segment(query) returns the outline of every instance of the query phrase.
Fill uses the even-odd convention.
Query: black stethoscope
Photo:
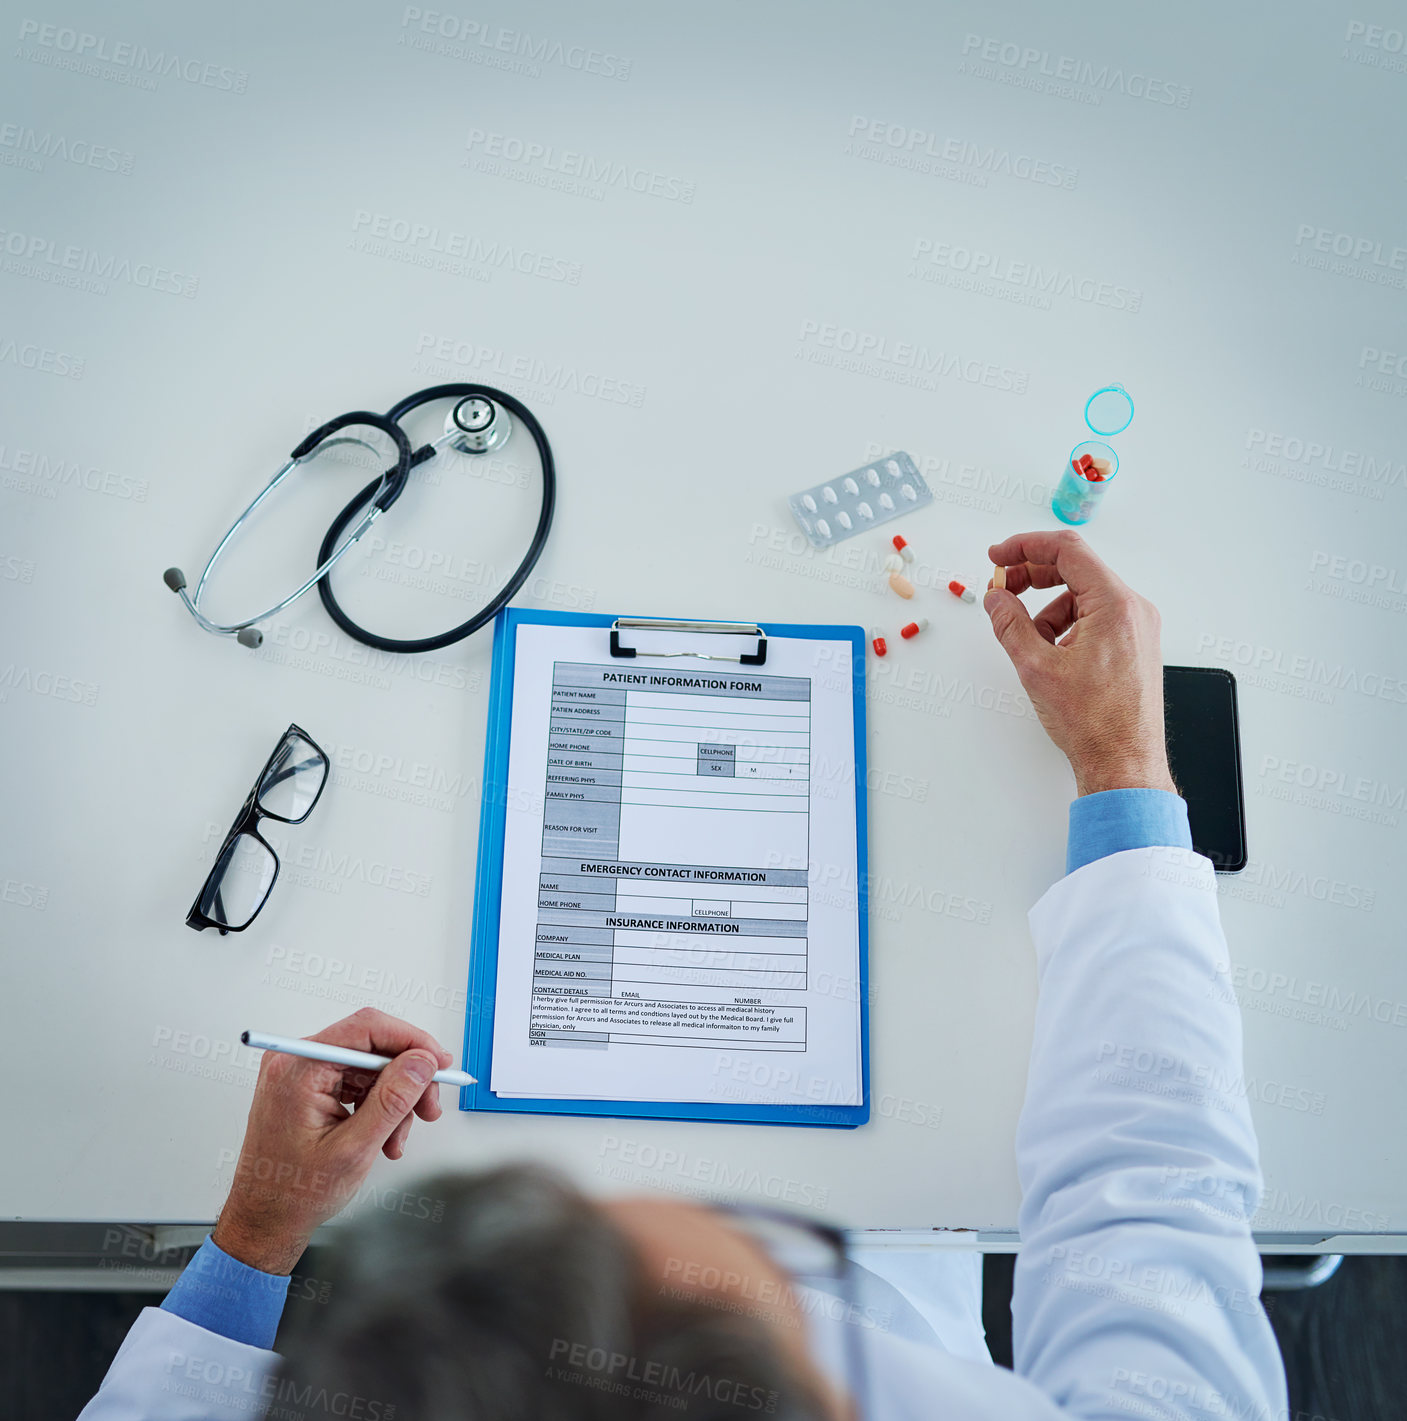
[[[266,486],[232,524],[211,555],[192,593],[187,591],[186,575],[176,566],[165,571],[163,580],[181,599],[199,626],[212,633],[235,636],[245,647],[259,647],[264,637],[256,625],[274,616],[315,586],[333,622],[356,640],[379,649],[397,652],[425,652],[452,645],[487,624],[518,592],[540,556],[550,529],[555,503],[555,469],[550,445],[540,423],[520,401],[491,387],[475,384],[447,384],[422,389],[396,403],[384,416],[355,410],[325,423],[301,442]],[[509,412],[524,424],[535,443],[542,463],[542,492],[539,516],[527,554],[497,594],[471,618],[444,633],[419,639],[395,639],[372,632],[354,622],[335,599],[328,577],[334,566],[402,494],[412,469],[446,448],[477,455],[503,446],[512,430]],[[396,462],[357,493],[336,518],[323,539],[315,572],[287,597],[258,614],[231,624],[218,624],[200,612],[199,600],[215,565],[237,532],[288,476],[315,455],[340,444],[359,444],[381,458],[385,453],[360,434],[361,430],[375,430],[389,438],[396,449]],[[439,399],[453,399],[442,437],[413,451],[400,422],[410,412]]]

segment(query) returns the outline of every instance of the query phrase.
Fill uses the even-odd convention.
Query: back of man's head
[[[814,1421],[826,1414],[811,1382],[799,1376],[758,1317],[669,1294],[648,1281],[632,1243],[600,1208],[552,1173],[513,1167],[478,1176],[444,1176],[425,1183],[420,1206],[363,1217],[348,1226],[335,1251],[325,1306],[308,1309],[287,1343],[265,1415],[276,1421],[551,1421],[673,1417],[701,1421],[759,1415],[788,1421]]]

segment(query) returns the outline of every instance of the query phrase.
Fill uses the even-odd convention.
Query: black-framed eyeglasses
[[[846,1230],[808,1216],[749,1202],[713,1200],[709,1204],[755,1242],[765,1255],[796,1283],[835,1298],[844,1334],[844,1386],[860,1421],[870,1415],[864,1349],[861,1336],[862,1314],[856,1303],[854,1275]]]
[[[325,753],[298,724],[290,724],[263,768],[221,846],[216,861],[186,919],[187,926],[198,931],[212,926],[222,934],[243,931],[252,923],[268,899],[281,867],[277,854],[259,831],[259,821],[266,818],[289,824],[304,823],[317,803],[327,781],[329,762]]]

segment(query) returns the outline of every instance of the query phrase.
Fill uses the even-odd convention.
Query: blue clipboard
[[[460,1110],[667,1119],[842,1128],[855,1128],[869,1120],[867,860],[865,775],[864,630],[854,626],[768,623],[767,638],[851,641],[854,714],[860,1025],[862,1102],[858,1105],[749,1105],[603,1100],[562,1100],[498,1096],[489,1089],[495,1012],[507,790],[517,627],[527,623],[612,628],[617,616],[505,608],[495,619],[463,1063],[478,1084],[461,1089]],[[681,618],[699,630],[708,630],[708,623]]]

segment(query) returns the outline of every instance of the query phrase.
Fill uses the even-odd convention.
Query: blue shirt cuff
[[[258,1348],[271,1349],[280,1321],[290,1278],[261,1271],[230,1257],[207,1237],[166,1297],[161,1307],[211,1332]]]
[[[1186,800],[1170,791],[1148,788],[1123,788],[1076,798],[1070,805],[1067,845],[1067,874],[1098,859],[1130,849],[1149,847],[1192,847]]]

